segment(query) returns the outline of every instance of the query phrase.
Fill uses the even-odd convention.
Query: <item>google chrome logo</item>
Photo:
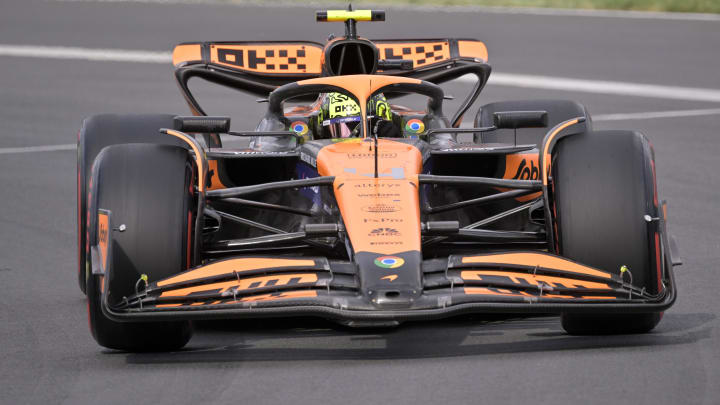
[[[421,133],[425,130],[425,127],[424,122],[418,119],[411,119],[406,123],[405,127],[405,131],[408,132],[416,134]]]
[[[375,265],[379,267],[384,268],[393,269],[402,266],[405,262],[403,258],[392,256],[382,256],[374,260]]]
[[[307,133],[309,129],[306,123],[302,121],[294,121],[290,126],[291,129],[299,135],[303,136]]]

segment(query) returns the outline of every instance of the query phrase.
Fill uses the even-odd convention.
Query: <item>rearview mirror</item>
[[[176,116],[174,119],[174,128],[182,132],[201,133],[227,133],[230,129],[231,117],[213,116]]]
[[[493,113],[493,119],[495,127],[499,129],[535,128],[542,127],[547,127],[548,124],[547,111],[506,111],[504,112],[497,112]]]

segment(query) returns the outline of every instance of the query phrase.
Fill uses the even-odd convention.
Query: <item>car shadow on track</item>
[[[666,314],[659,327],[652,333],[640,335],[594,336],[569,336],[561,329],[558,317],[512,318],[459,318],[427,323],[410,323],[394,329],[369,330],[347,329],[326,321],[301,319],[223,323],[212,322],[197,325],[196,335],[186,349],[177,352],[132,354],[112,352],[124,356],[129,364],[196,363],[265,361],[352,360],[435,358],[520,353],[688,344],[710,337],[711,327],[706,325],[717,317],[708,313],[690,314]]]

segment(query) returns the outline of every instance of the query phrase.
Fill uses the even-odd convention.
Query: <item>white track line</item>
[[[610,81],[588,80],[546,76],[500,73],[493,73],[488,83],[490,85],[543,89],[604,94],[609,94],[707,102],[720,102],[720,90],[670,86],[666,86]],[[105,61],[147,63],[171,63],[171,52],[166,52],[112,49],[82,48],[76,47],[13,45],[0,44],[0,56],[28,57],[58,59],[73,59],[97,61]],[[464,81],[474,80],[473,76],[469,75],[458,79]]]
[[[694,101],[715,102],[720,102],[720,90],[683,87],[675,86],[665,86],[624,82],[577,79],[545,76],[499,73],[492,73],[487,85],[494,85],[527,88],[544,89],[603,94],[608,94]],[[464,78],[461,80],[472,80]]]
[[[680,110],[674,111],[647,112],[633,113],[603,114],[591,116],[593,121],[610,121],[633,120],[641,120],[662,118],[685,117],[716,115],[720,114],[720,108],[713,109]]]
[[[0,154],[12,154],[29,153],[40,152],[59,151],[76,150],[77,146],[76,144],[61,144],[59,145],[50,145],[27,147],[22,147],[0,148]]]
[[[72,47],[54,46],[4,45],[0,43],[0,56],[31,57],[37,58],[60,59],[75,59],[97,61],[132,62],[139,63],[171,63],[172,57],[170,52],[163,52],[132,50],[114,49],[103,49]]]
[[[720,21],[720,14],[700,13],[666,12],[615,10],[545,8],[525,7],[479,6],[463,6],[403,4],[373,4],[369,2],[363,4],[363,8],[373,8],[403,10],[418,12],[423,12],[509,14],[544,16],[566,16],[637,19],[696,21],[708,21],[715,22]],[[283,7],[347,8],[347,2],[327,1],[314,1],[310,2],[281,0],[270,1],[250,0],[55,0],[62,2],[86,2],[119,3],[178,4],[230,5],[250,7],[276,8]]]

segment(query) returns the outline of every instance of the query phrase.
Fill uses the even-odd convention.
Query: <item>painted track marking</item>
[[[711,102],[720,102],[720,90],[672,86],[666,86],[613,81],[576,79],[546,76],[500,73],[492,73],[487,85],[494,85],[527,88],[543,89],[618,95],[647,97],[665,99]],[[475,80],[471,77],[464,76],[460,80]]]
[[[27,147],[20,147],[0,148],[0,154],[16,154],[25,153],[42,152],[59,151],[76,150],[77,146],[76,144],[61,144],[59,145],[47,145]]]
[[[632,120],[653,119],[662,118],[685,117],[716,115],[720,114],[720,108],[715,108],[713,109],[678,110],[672,111],[644,112],[634,113],[601,114],[595,115],[592,116],[593,121],[613,121]]]
[[[134,50],[112,49],[83,48],[79,47],[14,45],[0,44],[0,56],[31,57],[37,58],[60,59],[75,59],[95,61],[131,62],[140,63],[171,63],[172,58],[170,52],[163,52]]]

